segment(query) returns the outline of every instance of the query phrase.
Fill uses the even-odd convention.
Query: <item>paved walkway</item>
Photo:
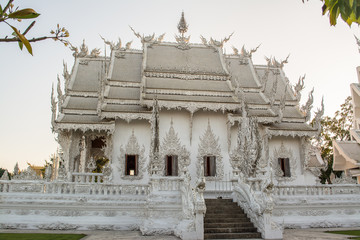
[[[181,239],[174,236],[166,236],[162,235],[154,236],[142,236],[139,231],[78,231],[44,230],[7,230],[1,229],[0,232],[3,233],[7,232],[8,233],[69,233],[86,234],[87,236],[81,240],[178,240]],[[347,239],[351,236],[326,233],[326,231],[358,230],[360,230],[360,228],[338,228],[326,229],[323,228],[319,229],[286,229],[284,232],[284,236],[283,240],[333,240]]]
[[[337,231],[356,230],[360,230],[360,228],[326,228],[328,229],[320,228],[313,228],[309,229],[285,229],[283,236],[283,240],[310,240],[308,239],[315,240],[324,240],[347,239],[352,236],[338,234],[326,233],[326,231]]]

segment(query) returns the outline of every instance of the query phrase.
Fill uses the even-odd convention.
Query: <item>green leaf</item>
[[[26,9],[24,9],[16,11],[8,15],[9,18],[20,19],[26,19],[37,18],[40,14],[35,11],[35,10],[28,8]]]
[[[28,40],[14,27],[10,25],[11,27],[19,38],[20,40],[25,46],[30,54],[33,55],[32,50],[32,48]]]
[[[18,41],[19,48],[22,50],[23,48],[23,42]]]
[[[330,12],[330,24],[334,26],[335,26],[337,21],[337,17],[339,16],[340,11],[338,3],[336,3],[331,7]]]
[[[354,0],[349,0],[349,4],[351,8],[352,7],[354,2]]]
[[[3,14],[3,10],[1,4],[0,6],[0,16],[4,15]]]

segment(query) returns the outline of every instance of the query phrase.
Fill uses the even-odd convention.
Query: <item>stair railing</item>
[[[267,178],[255,178],[251,177],[245,178],[242,175],[234,186],[233,196],[233,200],[239,204],[242,207],[244,211],[261,233],[263,238],[270,239],[282,239],[282,227],[275,223],[272,219],[271,214],[274,204],[272,197],[274,189],[272,182]]]

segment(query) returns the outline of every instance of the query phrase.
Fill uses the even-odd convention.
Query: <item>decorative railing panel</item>
[[[180,187],[183,181],[183,178],[179,177],[152,177],[150,183],[151,181],[151,185],[152,191],[180,191]]]
[[[18,192],[31,193],[54,194],[93,195],[141,195],[146,196],[149,192],[149,185],[120,185],[110,184],[96,183],[98,184],[79,182],[56,182],[34,181],[16,181],[0,181],[0,192],[7,193],[14,193]]]
[[[80,173],[75,172],[71,173],[72,177],[72,181],[74,182],[83,183],[88,183],[103,182],[103,173]]]
[[[311,196],[328,195],[351,194],[360,194],[360,185],[352,184],[344,184],[342,185],[328,185],[308,186],[304,185],[292,186],[276,186],[274,189],[274,195],[277,196],[304,196],[302,195]]]

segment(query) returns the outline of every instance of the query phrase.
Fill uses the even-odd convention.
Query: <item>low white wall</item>
[[[349,227],[360,227],[360,187],[356,184],[346,184],[344,185],[294,186],[292,187],[285,186],[275,188],[274,199],[276,204],[272,214],[274,220],[285,228],[320,228]]]
[[[273,171],[275,171],[278,163],[276,158],[274,160],[275,151],[279,151],[282,143],[287,151],[291,152],[291,156],[287,156],[290,158],[290,170],[294,169],[294,171],[296,177],[292,180],[286,180],[286,178],[281,178],[285,180],[277,181],[278,184],[287,185],[304,185],[308,184],[311,185],[316,184],[316,179],[317,181],[318,176],[314,176],[313,174],[308,171],[304,171],[304,156],[301,155],[301,149],[302,147],[300,142],[300,138],[296,137],[297,138],[289,137],[272,137],[269,141],[269,159],[273,164]],[[294,160],[295,166],[292,163],[292,159]]]

